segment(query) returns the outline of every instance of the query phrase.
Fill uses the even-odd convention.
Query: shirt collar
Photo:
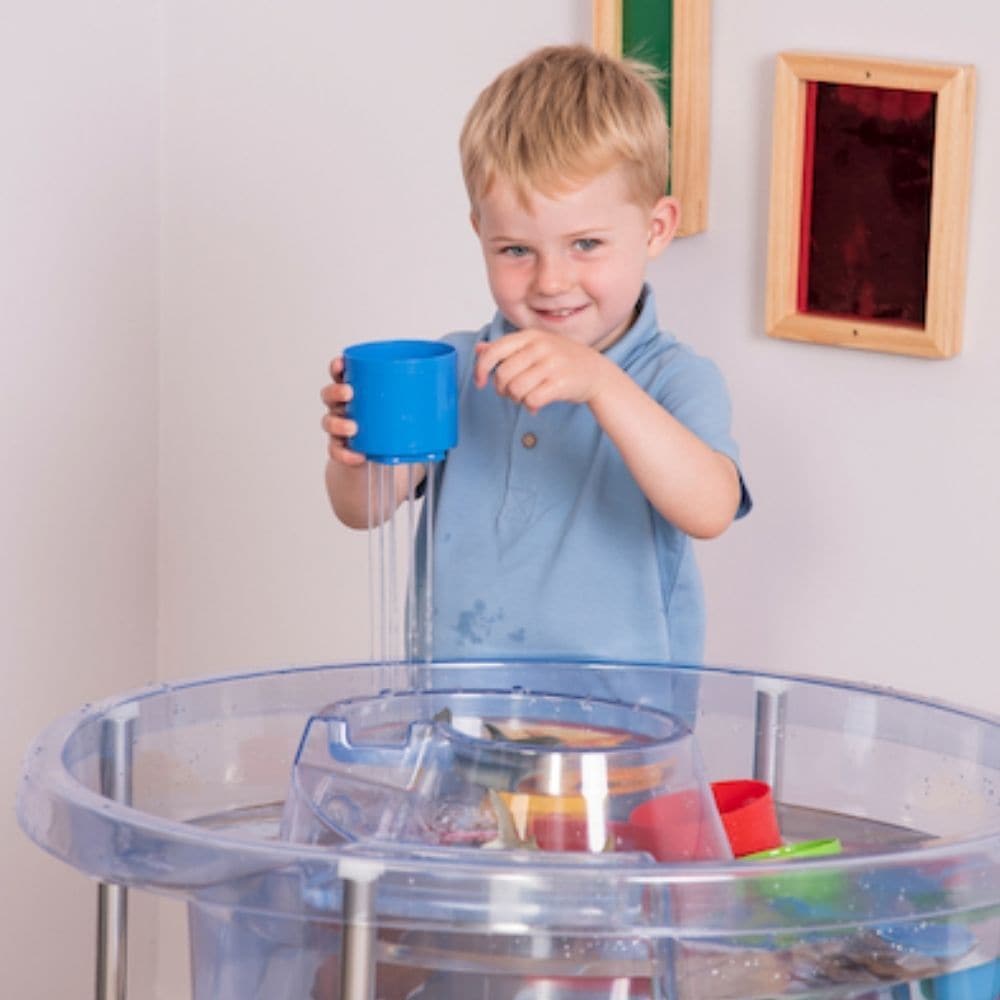
[[[657,337],[659,333],[655,295],[650,285],[646,283],[641,290],[638,306],[638,315],[624,335],[604,352],[605,356],[620,367],[624,367],[632,354],[640,349],[651,340]]]

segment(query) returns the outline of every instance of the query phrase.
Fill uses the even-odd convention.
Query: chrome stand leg
[[[127,890],[121,886],[101,883],[98,888],[97,943],[95,989],[95,1000],[126,1000],[127,950]],[[100,781],[102,794],[118,802],[130,803],[132,795],[132,745],[134,717],[110,717],[102,723],[101,742],[101,768]]]
[[[770,785],[776,802],[780,799],[783,767],[783,747],[785,720],[786,692],[775,682],[762,687],[756,692],[755,733],[753,768],[753,777]]]
[[[127,938],[127,890],[120,886],[101,883],[98,888],[97,948],[95,1000],[126,1000]]]
[[[371,871],[358,871],[358,877],[347,877],[342,870],[343,884],[343,924],[340,975],[340,1000],[374,1000],[375,996],[376,936],[375,909],[376,878]]]

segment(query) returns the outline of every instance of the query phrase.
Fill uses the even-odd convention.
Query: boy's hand
[[[359,466],[365,463],[365,456],[348,448],[348,439],[357,433],[357,424],[346,416],[346,403],[353,397],[353,388],[343,380],[344,368],[343,358],[339,356],[331,362],[329,370],[333,381],[324,387],[321,393],[321,397],[328,410],[322,420],[322,427],[329,436],[328,453],[331,460],[347,466]]]
[[[495,342],[477,344],[474,380],[477,388],[483,388],[492,376],[497,393],[523,405],[533,414],[549,403],[559,401],[586,404],[594,400],[604,383],[611,363],[598,351],[560,335],[536,329],[526,329],[505,335]]]

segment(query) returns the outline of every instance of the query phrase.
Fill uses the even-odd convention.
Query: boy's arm
[[[340,521],[349,527],[359,529],[373,527],[392,516],[399,506],[409,495],[411,485],[408,470],[413,469],[412,487],[415,491],[426,475],[426,465],[411,466],[401,465],[392,466],[392,488],[384,499],[381,518],[375,508],[378,497],[378,478],[388,466],[371,465],[355,452],[348,453],[360,459],[360,464],[345,464],[342,459],[329,458],[326,465],[325,478],[327,493],[333,510]],[[374,493],[372,500],[371,524],[369,524],[369,481],[370,469],[375,473],[371,476]],[[330,450],[347,451],[342,446],[331,444]]]
[[[368,472],[367,463],[357,466],[347,466],[331,457],[326,463],[325,480],[327,492],[332,508],[338,519],[349,528],[368,528]]]
[[[740,477],[732,460],[709,446],[670,413],[613,363],[603,359],[609,367],[599,389],[588,402],[594,417],[618,449],[626,465],[647,498],[661,515],[681,530],[695,538],[713,538],[724,532],[736,515],[741,495]]]
[[[633,477],[655,509],[680,530],[696,538],[712,538],[722,533],[735,517],[742,493],[739,476],[733,460],[711,448],[599,351],[555,334],[532,329],[509,334],[495,342],[477,345],[475,384],[482,389],[492,377],[497,392],[535,412],[555,400],[587,404],[600,426],[616,445]]]

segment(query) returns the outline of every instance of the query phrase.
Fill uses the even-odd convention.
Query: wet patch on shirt
[[[510,641],[517,643],[523,643],[526,638],[526,631],[524,627],[508,632],[507,636]]]
[[[490,637],[494,625],[503,619],[503,613],[502,609],[493,614],[489,614],[484,600],[476,599],[471,609],[460,613],[457,622],[456,631],[461,642],[473,644],[482,644]]]

